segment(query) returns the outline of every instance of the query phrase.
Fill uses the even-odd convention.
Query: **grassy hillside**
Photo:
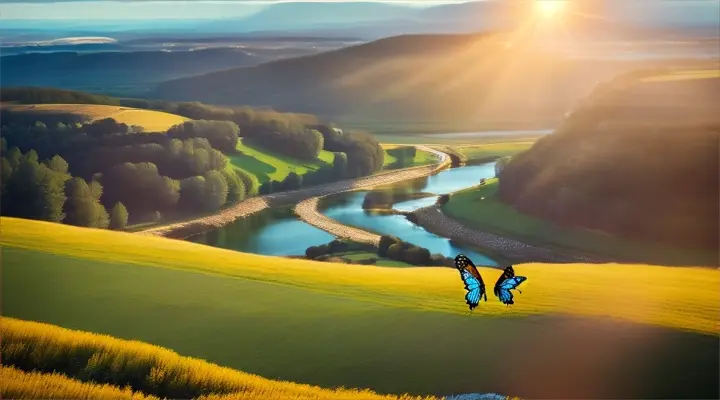
[[[57,326],[9,318],[1,318],[0,331],[3,337],[2,350],[4,366],[0,368],[0,391],[4,398],[122,398],[135,400],[165,398],[194,398],[251,399],[264,397],[294,399],[399,399],[413,400],[408,396],[382,396],[367,390],[333,390],[288,382],[276,381],[209,363],[204,360],[182,356],[170,350],[138,341],[121,340],[110,336],[62,328]],[[75,379],[94,382],[84,383]]]
[[[181,116],[158,111],[108,105],[88,104],[33,104],[29,105],[9,104],[2,107],[16,113],[26,112],[35,114],[40,113],[52,113],[79,114],[84,116],[90,121],[108,118],[112,118],[118,122],[133,125],[141,126],[148,132],[163,132],[168,130],[172,126],[183,122],[190,119]]]
[[[28,372],[3,365],[0,369],[0,397],[11,399],[39,399],[43,398],[85,400],[110,400],[114,399],[131,400],[157,400],[156,396],[148,396],[135,392],[127,388],[123,389],[111,385],[87,383],[74,379],[69,378],[61,373],[48,373]],[[12,320],[2,319],[3,327]],[[53,333],[47,332],[48,336]]]
[[[720,78],[692,71],[642,71],[618,78],[598,87],[596,91],[575,108],[556,132],[539,140],[527,151],[515,157],[500,175],[499,198],[523,213],[555,222],[566,227],[583,227],[627,239],[655,243],[660,247],[684,247],[691,251],[717,253],[719,210],[718,184],[720,167],[717,149],[720,144],[720,117],[715,106],[720,100]]]
[[[399,160],[387,151],[397,148],[399,145],[391,144],[382,144],[383,149],[385,150],[384,161],[384,169],[387,169],[395,167],[400,168],[406,168],[427,165],[439,162],[437,158],[434,154],[421,150],[417,150],[415,157],[410,161],[405,159],[405,164],[401,166],[397,165],[393,165]]]
[[[639,265],[518,265],[515,271],[530,278],[512,309],[492,298],[468,316],[458,272],[445,268],[390,268],[332,264],[245,254],[178,241],[2,217],[4,315],[158,344],[186,355],[267,377],[319,385],[371,388],[382,393],[444,394],[470,392],[496,392],[528,397],[716,397],[717,348],[720,272],[711,269],[658,267]],[[572,385],[566,376],[588,374],[606,382],[616,361],[618,371],[638,371],[634,378],[615,385]],[[624,346],[635,350],[611,362],[604,372],[597,370],[597,358]],[[495,359],[493,369],[468,377],[464,372],[486,359]],[[682,382],[664,379],[689,368],[696,372]],[[496,280],[500,271],[482,268],[487,283]],[[514,357],[498,357],[518,351],[528,362],[518,364]],[[475,346],[481,333],[484,346]],[[662,341],[646,341],[648,335]]]
[[[479,145],[467,145],[455,147],[459,152],[467,157],[469,161],[484,160],[514,155],[522,152],[530,148],[535,141],[518,141],[516,142],[490,143]]]
[[[254,65],[274,59],[282,54],[274,55],[269,51],[258,48],[252,54],[245,49],[231,48],[208,48],[192,51],[112,51],[85,53],[78,53],[70,51],[10,55],[0,57],[0,66],[3,71],[3,86],[20,86],[25,85],[58,87],[92,92],[136,95],[146,93],[156,84],[166,80],[195,75],[242,66]],[[307,53],[295,48],[286,50],[288,56]]]
[[[497,198],[498,179],[491,179],[484,185],[467,189],[452,195],[449,202],[442,207],[443,213],[477,230],[495,233],[502,236],[516,238],[524,242],[546,247],[604,256],[614,259],[630,260],[665,265],[715,265],[718,253],[711,251],[696,251],[653,243],[633,241],[592,230],[557,225],[550,221],[524,214]]]
[[[404,35],[315,55],[275,61],[251,67],[233,69],[166,82],[158,86],[156,93],[159,98],[178,100],[194,100],[217,104],[235,104],[268,105],[279,109],[306,112],[332,117],[343,125],[388,132],[396,125],[407,125],[406,131],[412,131],[419,126],[438,126],[439,132],[452,126],[456,129],[533,128],[543,129],[557,124],[568,109],[600,80],[605,80],[621,72],[649,66],[687,64],[682,61],[656,61],[568,58],[562,58],[542,52],[534,45],[532,32],[525,32],[525,36],[489,35]],[[514,46],[507,48],[507,41],[514,41]]]
[[[300,160],[268,151],[259,147],[245,144],[241,139],[236,147],[240,154],[229,155],[231,165],[236,168],[240,169],[256,176],[261,184],[270,180],[282,181],[291,171],[301,175],[307,172],[316,170],[323,166],[331,166],[334,159],[334,153],[324,150],[322,150],[317,160],[312,161]]]

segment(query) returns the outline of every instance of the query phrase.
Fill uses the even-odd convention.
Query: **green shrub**
[[[402,244],[400,243],[395,243],[391,245],[390,245],[385,254],[388,258],[398,261],[402,261],[403,259],[404,251],[405,251]]]
[[[388,235],[382,235],[379,242],[378,253],[381,256],[386,256],[390,247],[394,244],[401,243],[400,239],[396,237]]]

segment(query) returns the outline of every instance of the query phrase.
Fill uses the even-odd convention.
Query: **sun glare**
[[[538,13],[544,17],[551,18],[555,16],[562,11],[566,4],[566,0],[536,0],[535,2],[537,9]]]

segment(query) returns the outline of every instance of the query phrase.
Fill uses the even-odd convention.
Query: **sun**
[[[551,18],[555,16],[563,10],[566,5],[566,0],[535,0],[536,7],[539,14],[544,17]]]

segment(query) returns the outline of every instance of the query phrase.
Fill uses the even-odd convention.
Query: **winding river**
[[[216,230],[187,239],[194,242],[238,251],[277,256],[303,255],[307,247],[323,244],[333,240],[334,236],[299,220],[288,207],[266,210]],[[403,215],[385,215],[367,212],[361,208],[366,190],[331,195],[326,201],[322,210],[324,214],[346,224],[377,233],[394,235],[405,241],[427,248],[433,253],[439,253],[452,258],[461,252],[466,254],[479,264],[493,266],[497,263],[473,248],[453,243],[447,239],[431,233],[409,221]],[[463,189],[477,184],[481,178],[489,178],[494,176],[494,162],[485,164],[455,168],[441,172],[437,175],[389,186],[395,188],[401,188],[408,193],[424,192],[438,195]],[[393,208],[400,211],[411,211],[434,203],[437,195],[396,203]]]

